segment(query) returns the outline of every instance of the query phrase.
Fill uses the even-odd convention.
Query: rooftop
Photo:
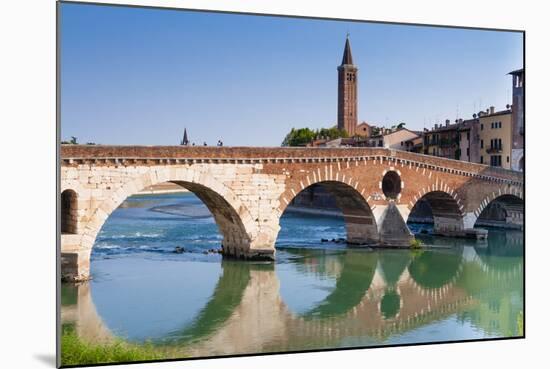
[[[511,75],[520,75],[524,74],[524,68],[520,68],[522,69],[519,69],[512,71],[507,74]]]

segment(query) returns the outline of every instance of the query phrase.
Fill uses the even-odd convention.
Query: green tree
[[[318,130],[317,131],[317,137],[322,138],[326,138],[331,140],[339,138],[345,138],[349,137],[347,131],[338,129],[337,127],[334,127],[330,128],[322,128]]]
[[[282,146],[303,146],[311,142],[316,136],[316,132],[308,128],[300,128],[298,129],[292,128],[290,132],[286,136],[282,143]]]
[[[397,129],[399,129],[404,128],[406,124],[405,122],[402,122],[397,125]]]
[[[343,137],[348,137],[348,133],[344,130],[340,130],[336,127],[326,128],[322,128],[317,130],[313,130],[307,127],[305,128],[297,128],[299,129],[292,128],[290,132],[286,135],[282,143],[282,146],[304,146],[316,139],[326,139],[331,140]]]

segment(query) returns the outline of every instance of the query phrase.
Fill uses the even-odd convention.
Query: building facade
[[[399,150],[407,151],[408,141],[418,138],[420,136],[418,132],[411,131],[405,128],[399,128],[401,129],[389,130],[383,134],[371,136],[368,141],[369,142],[368,146],[373,147],[381,147]]]
[[[460,129],[464,127],[462,121],[451,124],[447,119],[445,125],[441,124],[436,124],[432,130],[423,132],[424,154],[458,160],[460,160],[461,155],[460,138]]]
[[[524,88],[525,84],[524,69],[520,69],[509,73],[512,77],[512,99],[512,153],[511,166],[513,170],[524,171],[524,132],[525,128],[524,123]]]
[[[436,124],[433,129],[423,133],[423,154],[489,165],[507,169],[511,169],[513,128],[512,123],[512,110],[508,109],[496,112],[493,106],[485,111],[481,111],[469,120],[457,119],[453,125],[448,119],[445,124]]]
[[[363,122],[356,126],[355,135],[358,136],[365,137],[369,137],[373,135],[373,126],[368,124],[367,122]]]
[[[512,169],[511,163],[512,155],[512,110],[509,109],[496,112],[492,106],[488,111],[479,113],[478,118],[479,122],[480,148],[480,158],[479,163],[508,169]]]
[[[348,35],[346,41],[341,65],[337,67],[338,73],[338,104],[337,125],[340,130],[345,130],[350,137],[355,135],[358,121],[357,114],[357,95],[358,69],[353,63],[351,48]]]

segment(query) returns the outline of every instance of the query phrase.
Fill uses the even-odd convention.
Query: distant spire
[[[180,144],[181,145],[187,146],[189,143],[188,137],[187,134],[186,128],[184,128],[184,133],[183,138]]]
[[[342,61],[342,65],[353,65],[353,61],[352,57],[351,48],[349,40],[349,34],[348,32],[346,39],[345,47]]]

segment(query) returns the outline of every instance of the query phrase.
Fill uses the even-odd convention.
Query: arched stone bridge
[[[280,218],[287,206],[301,191],[314,184],[322,185],[335,199],[344,216],[348,243],[359,245],[407,246],[412,236],[406,222],[411,211],[420,199],[426,200],[432,208],[435,232],[458,237],[472,227],[484,209],[495,200],[515,205],[523,203],[523,174],[476,164],[381,148],[263,148],[217,147],[61,145],[61,266],[63,278],[67,280],[83,280],[88,278],[90,254],[97,234],[108,217],[126,198],[149,186],[166,182],[173,182],[195,193],[212,212],[223,238],[224,255],[248,259],[273,259]]]

